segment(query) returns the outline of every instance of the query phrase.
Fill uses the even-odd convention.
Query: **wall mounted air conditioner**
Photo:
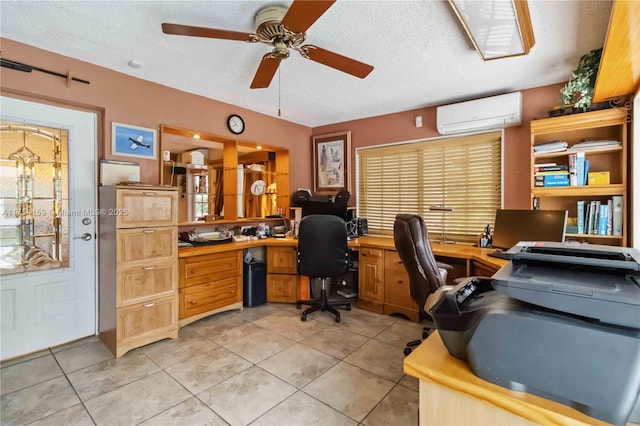
[[[494,96],[437,107],[437,129],[439,133],[444,135],[458,133],[466,133],[497,129],[520,125],[522,118],[522,95],[520,91],[506,94]]]

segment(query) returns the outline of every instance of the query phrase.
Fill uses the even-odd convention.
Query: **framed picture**
[[[148,159],[156,159],[157,151],[157,129],[146,128],[120,123],[112,122],[112,154],[121,156],[136,157]]]
[[[313,148],[314,192],[329,192],[334,193],[342,189],[349,189],[350,183],[350,154],[351,148],[350,131],[313,136]]]

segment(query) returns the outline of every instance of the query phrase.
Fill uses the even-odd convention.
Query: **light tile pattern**
[[[116,360],[95,336],[1,364],[1,400],[0,423],[4,425],[188,425],[330,425],[416,425],[418,416],[418,381],[402,373],[404,343],[420,338],[421,326],[400,318],[376,314],[356,308],[342,314],[342,323],[334,323],[333,316],[320,312],[312,313],[306,322],[300,321],[300,313],[293,304],[272,304],[217,314],[190,324],[180,330],[178,339],[168,339],[131,351]]]

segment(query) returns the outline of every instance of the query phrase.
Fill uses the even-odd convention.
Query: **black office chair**
[[[418,306],[422,314],[426,316],[429,321],[428,326],[423,328],[422,339],[426,339],[435,326],[429,314],[431,308],[439,298],[442,292],[449,290],[452,286],[446,286],[448,270],[453,269],[451,265],[436,261],[431,249],[425,224],[420,216],[413,214],[397,214],[394,223],[394,245],[409,276],[411,296]],[[407,355],[423,340],[415,340],[408,343],[403,354]]]
[[[298,274],[308,276],[310,281],[317,278],[321,279],[322,285],[320,295],[314,295],[315,299],[311,300],[298,300],[296,305],[299,310],[303,304],[312,306],[302,313],[301,320],[306,321],[308,314],[318,310],[328,311],[335,315],[335,321],[340,323],[340,313],[335,307],[344,307],[348,310],[352,309],[349,301],[328,301],[328,280],[345,274],[348,269],[348,259],[347,230],[345,221],[341,218],[333,215],[311,214],[301,220],[298,233],[297,262],[297,268]]]

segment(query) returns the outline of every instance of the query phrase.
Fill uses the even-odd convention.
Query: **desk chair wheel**
[[[412,352],[413,348],[409,347],[406,347],[403,352],[405,356],[407,356]]]
[[[340,322],[341,320],[340,316],[339,314],[335,316],[335,322]]]
[[[307,314],[305,313],[304,312],[301,316],[301,321],[306,321],[307,319]]]
[[[301,303],[296,303],[296,307],[297,309],[301,309],[301,305],[302,307]]]
[[[350,304],[346,306],[346,310],[349,311],[351,311],[351,305]]]

